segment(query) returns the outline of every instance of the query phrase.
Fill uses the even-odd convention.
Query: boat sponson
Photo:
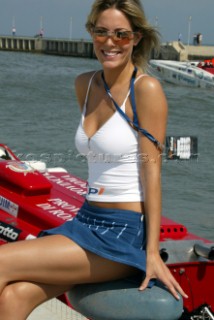
[[[183,303],[181,298],[179,301],[174,298],[165,287],[158,283],[151,288],[148,288],[142,292],[138,290],[140,282],[132,278],[103,283],[78,285],[71,289],[67,294],[71,304],[75,309],[86,317],[95,320],[172,320],[176,320],[180,318],[183,310]]]

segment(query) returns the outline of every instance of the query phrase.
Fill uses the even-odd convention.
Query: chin
[[[99,59],[98,57],[99,62],[102,64],[103,68],[113,69],[121,67],[125,65],[126,64],[123,59],[123,61],[121,60],[115,60],[113,61],[102,59],[103,58]]]

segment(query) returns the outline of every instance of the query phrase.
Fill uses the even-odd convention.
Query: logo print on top
[[[98,188],[100,189],[96,188],[88,187],[88,191],[87,194],[90,195],[102,195],[104,193],[105,189],[106,188]]]

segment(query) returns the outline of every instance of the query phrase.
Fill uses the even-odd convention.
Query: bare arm
[[[177,299],[179,298],[177,292],[178,292],[185,297],[185,294],[180,286],[174,278],[169,270],[162,260],[159,254],[159,244],[160,228],[162,203],[161,188],[161,151],[146,137],[141,134],[139,136],[139,150],[142,155],[141,170],[141,178],[144,194],[144,204],[146,220],[147,240],[147,245],[146,249],[147,255],[147,270],[146,277],[140,287],[140,290],[144,290],[147,286],[150,279],[156,278],[163,282]],[[136,88],[136,100],[139,125],[153,135],[159,142],[163,144],[165,139],[167,118],[167,102],[162,89],[158,81],[150,77],[143,77]]]

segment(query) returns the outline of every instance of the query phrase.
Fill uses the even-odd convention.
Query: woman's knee
[[[26,295],[26,284],[21,282],[19,283],[12,283],[6,286],[3,290],[1,295],[0,296],[0,310],[10,310],[11,308],[15,310],[20,310],[21,308],[25,308],[30,301]]]

